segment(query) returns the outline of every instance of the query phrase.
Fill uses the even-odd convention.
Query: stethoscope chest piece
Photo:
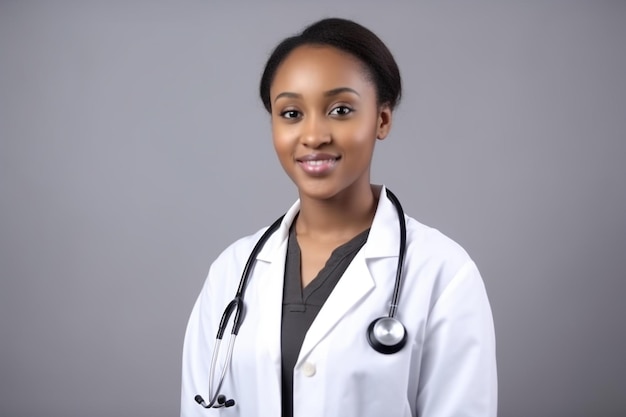
[[[392,354],[397,352],[402,349],[406,342],[407,336],[406,330],[400,321],[393,317],[382,317],[373,321],[368,327],[367,334],[369,344],[377,351],[384,354]]]

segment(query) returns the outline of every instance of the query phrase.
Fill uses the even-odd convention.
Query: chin
[[[327,200],[331,200],[346,192],[349,187],[346,187],[331,181],[319,180],[321,181],[308,181],[305,183],[296,183],[300,197],[301,198],[307,198],[324,201]]]
[[[324,200],[329,199],[336,195],[339,190],[334,186],[326,181],[322,180],[313,181],[310,180],[306,181],[294,181],[295,184],[298,190],[298,194],[299,194],[301,198],[310,198]]]

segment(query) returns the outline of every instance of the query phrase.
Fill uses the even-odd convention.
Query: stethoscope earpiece
[[[200,395],[196,395],[194,398],[196,402],[200,405],[205,408],[219,408],[230,407],[235,405],[235,401],[231,399],[227,399],[224,395],[220,394],[213,403],[207,404],[204,400]]]
[[[380,353],[387,354],[392,354],[397,352],[403,348],[406,342],[407,336],[406,329],[400,321],[392,317],[382,317],[373,321],[369,326],[367,332],[367,338],[371,347]]]

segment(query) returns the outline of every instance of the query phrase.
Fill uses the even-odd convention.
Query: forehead
[[[330,46],[304,45],[293,50],[278,67],[269,91],[272,97],[284,91],[289,91],[299,93],[321,91],[341,87],[350,87],[365,92],[369,90],[374,91],[370,76],[364,63],[351,54]]]

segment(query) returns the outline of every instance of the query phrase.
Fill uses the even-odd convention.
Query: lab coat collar
[[[286,213],[278,229],[267,241],[257,256],[257,260],[268,262],[279,261],[282,255],[281,251],[277,250],[281,245],[285,243],[288,238],[290,228],[293,221],[299,212],[300,208],[300,200],[298,199]],[[284,256],[282,262],[284,265]]]
[[[374,185],[374,191],[378,196],[378,203],[375,214],[369,234],[367,242],[363,248],[362,252],[365,258],[378,258],[398,255],[400,235],[399,227],[389,227],[389,225],[398,225],[398,216],[395,208],[386,195],[386,187],[383,185]],[[279,261],[284,263],[284,258],[282,252],[277,250],[288,238],[290,226],[300,210],[300,200],[297,200],[286,213],[278,230],[274,233],[263,247],[257,256],[257,260],[268,262]]]
[[[386,194],[386,187],[384,186],[375,186],[374,190],[378,195],[378,203],[375,214],[369,234],[367,242],[363,249],[364,258],[397,257],[399,252],[400,232],[398,214],[393,204]]]

